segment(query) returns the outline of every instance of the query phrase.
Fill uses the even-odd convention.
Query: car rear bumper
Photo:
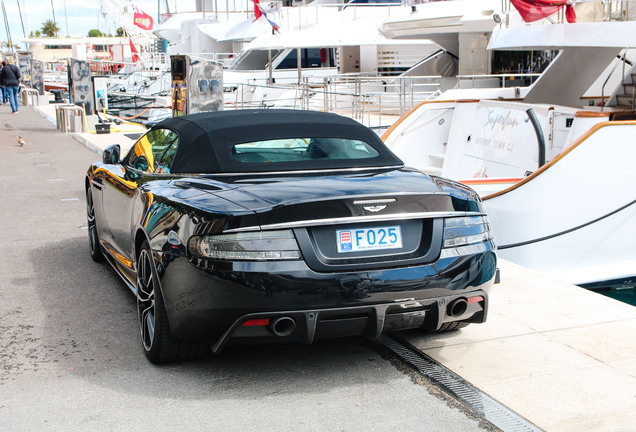
[[[495,278],[497,256],[488,244],[488,251],[479,254],[440,259],[433,263],[403,268],[379,269],[357,272],[321,273],[311,270],[303,261],[253,262],[214,262],[193,264],[188,259],[157,251],[155,255],[161,262],[158,269],[171,332],[177,338],[209,340],[214,343],[214,349],[218,351],[232,341],[252,342],[291,341],[309,343],[318,338],[360,335],[375,337],[387,331],[422,327],[433,330],[439,329],[442,324],[455,321],[482,322],[486,319],[488,299],[487,293]],[[281,316],[293,319],[293,332],[277,336],[272,322]],[[246,321],[269,320],[266,324],[245,326]],[[449,305],[457,301],[464,302],[463,306],[451,310]]]
[[[268,312],[247,314],[237,319],[213,346],[213,352],[219,352],[230,342],[276,342],[281,341],[311,343],[316,339],[361,335],[376,338],[389,331],[419,328],[438,329],[444,322],[455,321],[466,321],[480,323],[485,321],[488,301],[486,290],[475,290],[470,293],[470,297],[456,296],[416,301],[400,301],[375,305],[312,310]],[[450,305],[460,303],[467,305],[459,309],[462,312],[454,316],[449,315]]]

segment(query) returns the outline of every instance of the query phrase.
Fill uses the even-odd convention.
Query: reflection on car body
[[[154,363],[191,359],[211,351],[220,352],[228,343],[282,341],[311,343],[314,339],[354,335],[376,337],[387,331],[417,328],[430,331],[455,329],[487,319],[488,293],[496,272],[496,255],[488,224],[479,197],[466,186],[404,167],[371,130],[350,119],[327,113],[286,110],[248,110],[204,113],[164,120],[146,133],[120,162],[118,145],[105,150],[102,162],[91,165],[86,178],[87,207],[91,256],[97,261],[107,259],[137,297],[139,324],[145,355]]]

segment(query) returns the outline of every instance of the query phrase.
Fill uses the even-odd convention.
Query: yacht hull
[[[629,137],[636,133],[636,121],[609,121],[609,114],[577,110],[558,106],[548,109],[532,104],[486,101],[440,101],[423,105],[401,120],[382,138],[393,151],[413,166],[431,174],[439,174],[465,182],[481,194],[502,258],[547,275],[578,285],[598,284],[608,280],[636,281],[636,181],[633,163],[636,158],[636,147]],[[539,116],[546,139],[547,164],[537,169],[537,138],[523,115],[531,107]],[[492,126],[494,119],[505,119],[501,123],[507,127]],[[508,149],[520,150],[519,156],[514,156]],[[496,143],[502,145],[488,147],[483,143]]]
[[[632,168],[636,155],[636,146],[627,138],[636,131],[636,121],[600,123],[551,163],[514,187],[483,199],[503,258],[548,275],[580,285],[610,280],[636,280],[636,205],[636,171]]]

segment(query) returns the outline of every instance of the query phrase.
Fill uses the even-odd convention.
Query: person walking
[[[20,78],[21,77],[19,68],[13,64],[13,60],[11,57],[7,57],[2,63],[3,67],[0,73],[0,84],[4,85],[8,95],[12,111],[14,114],[18,113],[18,100],[17,95],[19,90]]]
[[[7,93],[6,88],[3,84],[0,83],[0,86],[2,94],[2,104],[6,104],[8,101],[8,97]],[[3,67],[3,66],[0,62],[0,72],[2,71]]]

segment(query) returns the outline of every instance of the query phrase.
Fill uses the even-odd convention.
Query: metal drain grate
[[[384,336],[379,340],[382,344],[396,355],[403,361],[413,367],[421,374],[448,393],[472,409],[478,414],[495,426],[505,431],[540,431],[542,430],[478,389],[463,379],[411,345],[397,337],[393,336]]]

